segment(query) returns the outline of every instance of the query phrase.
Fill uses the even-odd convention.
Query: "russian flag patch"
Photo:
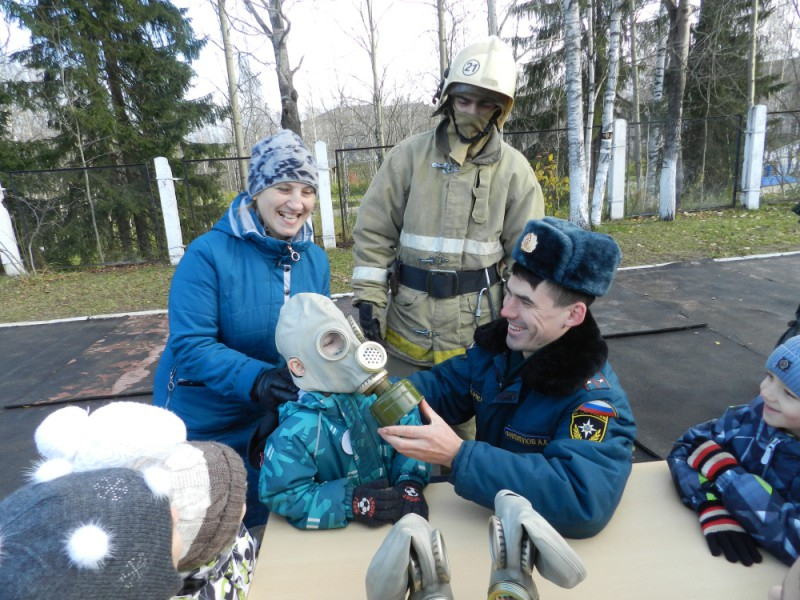
[[[607,417],[617,417],[618,415],[616,409],[609,403],[603,400],[594,400],[583,404],[575,411],[588,414]]]

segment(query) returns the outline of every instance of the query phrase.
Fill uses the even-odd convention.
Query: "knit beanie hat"
[[[5,600],[57,598],[61,600],[114,600],[169,599],[181,590],[182,580],[172,563],[172,517],[168,497],[143,474],[129,469],[102,469],[85,473],[75,473],[46,482],[29,484],[19,489],[0,502],[0,594]]]
[[[282,130],[277,133],[256,143],[252,149],[249,168],[248,181],[248,194],[252,199],[261,191],[278,183],[285,182],[295,182],[309,185],[318,190],[318,175],[316,161],[299,136],[290,130]]]
[[[207,442],[186,442],[186,429],[182,421],[171,412],[151,405],[133,402],[114,402],[91,413],[74,406],[55,411],[42,422],[35,432],[36,447],[46,460],[35,467],[31,476],[32,481],[46,481],[71,473],[111,467],[123,467],[143,470],[153,466],[161,467],[170,490],[172,506],[178,511],[178,528],[185,542],[178,569],[185,571],[205,564],[234,542],[239,529],[246,492],[246,472],[241,458],[230,448],[222,444]]]
[[[796,336],[786,340],[784,343],[775,348],[768,358],[765,365],[767,369],[781,379],[785,386],[796,395],[800,396],[800,336]]]
[[[246,471],[241,457],[231,448],[223,444],[214,442],[186,442],[152,455],[132,460],[128,466],[141,470],[153,466],[159,467],[167,473],[171,490],[171,506],[178,511],[177,527],[182,536],[184,544],[178,568],[182,572],[197,568],[213,560],[224,550],[233,544],[240,528],[246,497]]]

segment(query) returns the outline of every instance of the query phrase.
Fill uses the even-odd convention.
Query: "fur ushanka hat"
[[[318,190],[318,173],[316,161],[299,136],[290,130],[282,130],[277,133],[256,143],[252,149],[248,177],[248,193],[252,199],[263,190],[280,182],[295,182],[309,185]]]
[[[617,267],[621,259],[621,251],[613,238],[607,235],[585,230],[567,221],[551,217],[529,221],[520,237],[512,255],[513,259],[526,269],[543,279],[559,285],[564,288],[595,297],[606,295],[610,287]]]

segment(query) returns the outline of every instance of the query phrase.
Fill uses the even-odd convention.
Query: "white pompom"
[[[170,498],[173,491],[170,473],[166,470],[160,467],[154,466],[143,469],[142,474],[146,483],[156,497],[163,497]]]
[[[73,465],[69,460],[62,458],[57,458],[45,461],[35,467],[31,474],[30,478],[32,482],[39,483],[50,481],[59,477],[69,474],[73,472]]]
[[[112,554],[111,541],[111,535],[95,524],[89,524],[78,527],[70,534],[67,540],[66,549],[71,562],[79,568],[96,569],[100,568],[105,560],[110,558]]]
[[[120,401],[105,405],[91,414],[82,443],[74,459],[75,471],[86,471],[100,468],[126,466],[131,461],[145,455],[150,455],[177,443],[186,441],[186,427],[182,420],[175,414],[165,409],[144,403]]]
[[[45,418],[35,431],[34,438],[37,449],[42,456],[48,459],[61,458],[72,460],[82,442],[85,428],[88,422],[88,411],[76,406],[70,406],[55,411]]]

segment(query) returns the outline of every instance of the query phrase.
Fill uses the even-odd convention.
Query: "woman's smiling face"
[[[257,210],[269,234],[276,239],[288,240],[293,238],[310,216],[314,208],[316,200],[316,191],[314,187],[306,184],[294,182],[282,182],[265,189],[258,193],[254,199]]]

